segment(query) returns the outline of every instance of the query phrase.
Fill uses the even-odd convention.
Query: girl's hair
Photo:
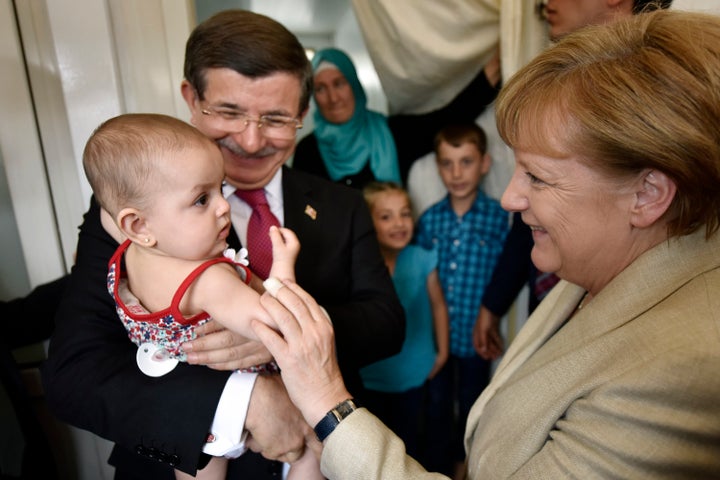
[[[668,213],[668,235],[685,235],[704,227],[709,238],[720,226],[720,46],[720,16],[669,10],[659,10],[634,16],[603,26],[588,27],[568,35],[538,56],[514,76],[500,92],[496,106],[498,132],[511,148],[559,158],[573,156],[613,179],[634,175],[648,169],[661,171],[675,181],[677,191]]]
[[[363,196],[369,208],[372,209],[376,198],[377,194],[387,192],[397,192],[403,194],[406,198],[410,207],[412,208],[411,201],[408,192],[400,185],[394,182],[384,181],[386,182],[372,181],[363,188]]]

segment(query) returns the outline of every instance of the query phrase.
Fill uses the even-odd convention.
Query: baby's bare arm
[[[182,311],[205,311],[219,324],[250,339],[257,340],[255,333],[250,327],[251,319],[257,319],[271,327],[276,329],[276,324],[260,304],[260,294],[242,281],[230,264],[222,263],[210,266],[196,280],[186,294],[184,300],[189,304]]]
[[[282,280],[286,280],[295,281],[295,273],[294,269],[296,260],[300,249],[300,244],[298,238],[290,229],[284,228],[271,227],[270,231],[270,235],[273,247],[273,261],[269,275]]]

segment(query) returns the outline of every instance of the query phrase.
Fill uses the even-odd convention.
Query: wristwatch
[[[348,399],[338,404],[325,415],[317,424],[314,428],[317,438],[321,442],[331,433],[332,433],[339,423],[345,418],[361,406],[353,399]]]

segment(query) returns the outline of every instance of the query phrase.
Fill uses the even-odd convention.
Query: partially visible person
[[[3,463],[0,467],[0,478],[41,478],[51,480],[59,478],[59,473],[48,436],[39,421],[33,400],[29,392],[14,351],[16,349],[33,345],[46,340],[50,337],[54,328],[54,317],[69,280],[69,275],[64,275],[56,279],[37,286],[24,296],[0,301],[0,317],[3,321],[3,334],[0,340],[0,395],[8,401],[12,410],[7,412],[9,417],[0,418],[0,440],[4,445],[8,442],[15,442],[15,448],[4,448]],[[16,432],[19,427],[20,437]]]
[[[383,114],[367,109],[367,98],[351,59],[342,51],[332,48],[319,50],[313,57],[313,95],[317,108],[314,114],[314,131],[299,142],[294,155],[293,167],[334,181],[360,188],[372,180],[400,182],[400,171],[396,146],[387,119]]]
[[[541,272],[531,263],[530,254],[533,244],[530,228],[522,222],[520,214],[516,212],[513,217],[513,224],[492,278],[483,296],[481,309],[473,333],[473,339],[476,351],[484,358],[491,360],[499,358],[504,352],[504,342],[499,332],[499,324],[502,317],[507,313],[524,286],[528,285],[528,296],[527,315],[531,314],[542,299],[559,280],[557,276],[550,272]],[[573,0],[547,0],[541,4],[540,14],[548,22],[550,39],[556,40],[569,33],[585,26],[606,23],[625,18],[635,14],[659,8],[669,8],[673,0],[622,0],[618,1],[596,0],[587,0],[580,2]]]
[[[512,224],[496,266],[483,294],[481,307],[473,331],[473,344],[477,353],[487,360],[495,360],[503,354],[505,349],[504,341],[500,333],[500,322],[510,309],[524,286],[528,286],[527,316],[531,314],[540,302],[558,282],[559,278],[553,273],[541,272],[533,265],[530,255],[533,245],[532,231],[523,221],[520,212],[514,212],[512,219]]]
[[[548,24],[549,28],[548,32],[550,39],[555,41],[580,28],[590,25],[606,24],[638,13],[647,12],[659,8],[667,9],[671,6],[672,0],[584,0],[580,2],[576,0],[544,0],[541,6],[541,14]]]
[[[422,115],[395,115],[388,117],[367,109],[367,99],[351,59],[346,53],[334,48],[317,51],[312,60],[314,78],[313,97],[317,108],[314,115],[315,130],[298,142],[293,161],[293,167],[359,189],[372,180],[405,183],[412,162],[432,150],[432,138],[441,127],[453,121],[473,121],[495,98],[500,77],[499,56],[493,57],[472,82],[445,107]]]
[[[110,260],[107,287],[115,302],[118,315],[133,342],[138,346],[137,363],[143,373],[152,377],[160,377],[171,372],[178,362],[187,359],[181,345],[195,338],[197,327],[212,320],[248,338],[256,339],[249,322],[254,318],[274,326],[273,321],[259,303],[260,283],[256,284],[257,291],[250,286],[252,276],[246,264],[256,257],[237,258],[233,250],[228,259],[227,239],[231,226],[229,205],[222,194],[224,176],[222,155],[216,144],[194,127],[172,117],[153,114],[125,114],[108,120],[99,126],[87,141],[83,156],[84,170],[99,204],[109,214],[122,237],[120,246]],[[294,266],[300,245],[291,230],[272,227],[265,234],[272,239],[273,261],[270,274],[277,278],[291,280],[295,279]],[[289,470],[288,479],[323,479],[311,448],[307,448],[302,456]],[[195,477],[204,480],[226,478],[227,459],[215,456]],[[273,363],[245,369],[251,372],[278,371]],[[192,478],[187,473],[176,471],[176,478]]]
[[[13,349],[46,340],[51,336],[54,328],[54,315],[69,283],[70,275],[64,275],[54,280],[39,285],[25,296],[0,301],[0,314],[5,320],[6,324],[3,329],[4,333],[2,342],[9,348]]]
[[[417,456],[422,422],[427,412],[424,403],[426,381],[437,374],[446,362],[449,354],[449,331],[448,314],[437,272],[438,257],[436,251],[425,249],[410,243],[413,237],[414,223],[408,194],[400,185],[389,182],[372,182],[363,189],[365,199],[369,206],[381,251],[406,315],[406,332],[402,349],[398,354],[362,368],[360,373],[367,391],[363,403],[403,440],[409,455]]]
[[[435,145],[437,168],[448,193],[444,199],[427,209],[418,220],[415,243],[427,249],[435,249],[438,253],[438,271],[444,297],[448,305],[450,328],[450,356],[446,365],[429,383],[429,402],[426,426],[427,442],[423,449],[422,460],[429,468],[450,474],[454,470],[457,478],[465,457],[462,438],[464,425],[470,408],[487,384],[490,374],[490,363],[478,355],[473,347],[472,334],[480,306],[480,299],[493,271],[509,228],[509,216],[497,200],[490,198],[481,191],[480,183],[492,165],[484,131],[474,122],[447,125],[436,134]]]
[[[298,39],[282,25],[266,16],[239,9],[220,12],[195,27],[187,43],[181,92],[190,110],[191,123],[220,146],[226,178],[223,194],[230,205],[233,226],[227,240],[233,249],[248,245],[248,227],[253,217],[253,207],[239,196],[249,192],[262,197],[278,224],[295,232],[302,246],[296,265],[297,281],[317,298],[335,322],[338,358],[350,390],[361,397],[363,388],[358,368],[399,352],[404,337],[404,313],[382,259],[366,204],[359,192],[283,166],[293,154],[297,128],[308,108],[312,82],[311,66]],[[197,328],[198,338],[182,346],[189,358],[160,379],[149,378],[136,369],[135,351],[115,313],[114,303],[104,287],[108,262],[119,245],[102,227],[98,203],[93,199],[80,230],[76,261],[68,291],[59,309],[43,378],[49,408],[61,419],[116,443],[110,458],[118,479],[173,478],[174,468],[193,475],[213,456],[239,457],[228,464],[228,478],[275,479],[282,475],[283,465],[251,452],[240,455],[248,446],[243,432],[249,429],[254,450],[269,458],[291,461],[299,456],[310,429],[289,400],[279,375],[258,375],[234,370],[268,362],[271,356],[265,347],[210,322]]]
[[[532,260],[539,269],[555,272],[562,280],[538,307],[506,353],[491,382],[473,407],[466,429],[469,479],[648,478],[664,480],[718,478],[720,467],[720,376],[716,373],[720,358],[720,205],[720,134],[716,126],[720,115],[720,16],[661,10],[569,34],[521,70],[499,94],[497,109],[499,132],[516,153],[516,170],[501,202],[508,209],[519,212],[533,230]],[[310,296],[293,283],[275,292],[276,299],[264,294],[261,301],[277,322],[283,336],[257,322],[252,325],[277,360],[290,395],[310,425],[327,426],[326,412],[334,407],[342,413],[333,428],[326,428],[320,468],[329,479],[438,479],[442,476],[427,473],[404,452],[402,442],[364,408],[345,408],[351,395],[344,387],[334,357],[331,324]]]

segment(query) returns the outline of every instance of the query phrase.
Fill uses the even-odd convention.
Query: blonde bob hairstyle
[[[662,171],[676,183],[677,191],[668,213],[668,236],[688,235],[704,226],[707,238],[717,231],[720,219],[720,16],[679,11],[661,10],[633,16],[606,26],[589,27],[568,35],[513,76],[499,94],[496,110],[498,132],[511,148],[564,159],[572,155],[611,178],[636,175],[646,169]]]

